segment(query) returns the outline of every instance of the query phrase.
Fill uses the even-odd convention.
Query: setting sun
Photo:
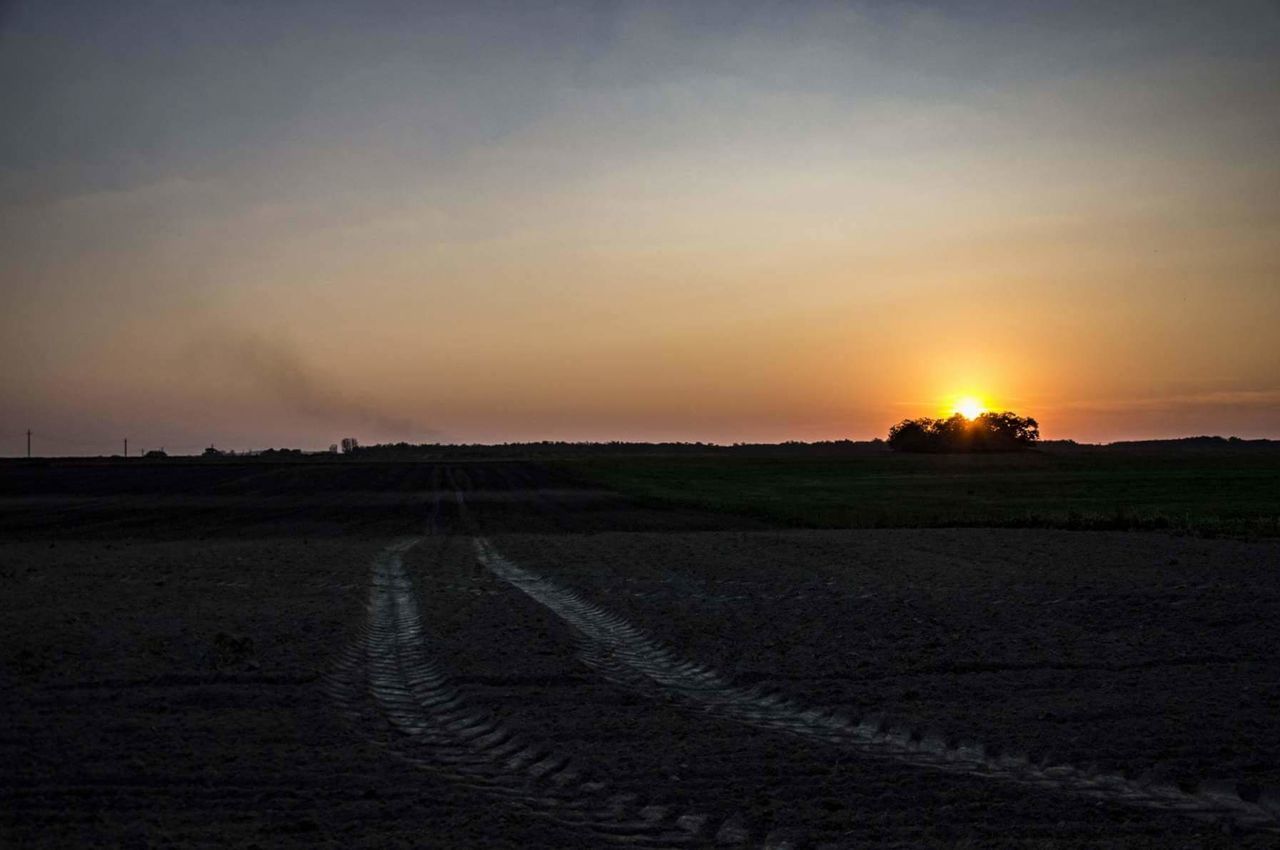
[[[971,397],[963,397],[958,400],[954,406],[954,412],[962,415],[969,419],[975,419],[985,411],[986,407],[978,399]]]

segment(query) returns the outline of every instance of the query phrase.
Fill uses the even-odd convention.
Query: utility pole
[[[30,459],[31,457],[31,441],[32,431],[28,428],[26,432],[27,442],[27,458]]]
[[[124,445],[124,456],[127,460],[128,456],[128,439],[125,437],[123,441]]]

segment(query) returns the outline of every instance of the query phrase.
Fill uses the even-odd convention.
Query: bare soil
[[[595,653],[571,622],[480,563],[474,539],[482,535],[505,558],[569,591],[734,687],[899,728],[1063,764],[1199,790],[1225,788],[1266,804],[1280,780],[1279,544],[1134,534],[996,530],[822,532],[762,529],[760,523],[634,506],[612,494],[575,487],[528,464],[421,464],[351,472],[239,469],[189,478],[168,470],[113,483],[109,475],[31,477],[0,492],[0,717],[0,845],[19,847],[352,847],[841,846],[1280,847],[1276,834],[1222,817],[1183,814],[923,765],[747,722],[627,668],[623,654]]]

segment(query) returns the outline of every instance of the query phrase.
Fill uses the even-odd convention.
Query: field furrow
[[[1207,783],[1192,792],[1158,781],[1132,781],[1125,777],[1064,764],[1039,764],[1018,753],[993,754],[976,738],[958,741],[897,725],[875,714],[853,719],[829,707],[808,705],[778,692],[738,686],[713,669],[681,657],[621,617],[502,556],[488,539],[475,539],[477,557],[486,568],[561,617],[582,635],[582,660],[622,686],[651,692],[645,681],[703,712],[711,712],[738,722],[818,740],[870,756],[892,759],[913,766],[999,780],[1038,789],[1048,789],[1205,819],[1228,819],[1243,827],[1277,831],[1280,808],[1270,796],[1253,803],[1242,798],[1233,785]]]

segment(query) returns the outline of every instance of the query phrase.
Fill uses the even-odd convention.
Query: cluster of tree
[[[1021,450],[1033,446],[1039,439],[1038,423],[1034,419],[1007,411],[983,413],[972,420],[958,413],[948,418],[936,419],[931,418],[907,419],[892,427],[887,440],[889,447],[895,451],[916,452],[988,452]]]

